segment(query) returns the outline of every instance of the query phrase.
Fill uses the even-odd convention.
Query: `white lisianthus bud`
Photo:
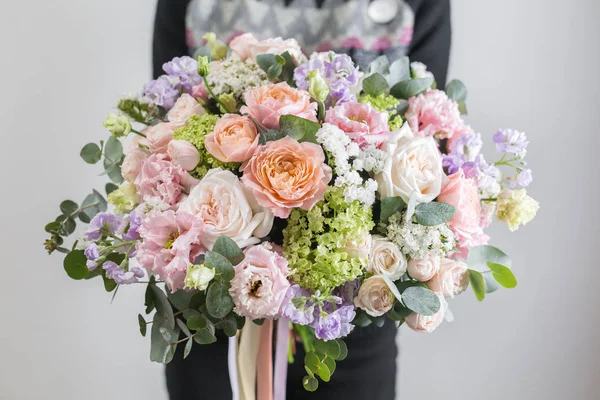
[[[324,78],[320,75],[318,70],[311,70],[308,74],[308,78],[309,82],[308,87],[308,91],[311,97],[322,103],[326,100],[328,95],[329,95],[330,89],[327,83]]]
[[[132,128],[130,120],[127,116],[111,113],[106,119],[103,124],[104,127],[108,129],[111,134],[117,138],[124,137],[130,133]]]
[[[510,230],[515,231],[522,225],[529,223],[535,216],[539,208],[539,203],[528,195],[526,190],[524,189],[514,191],[509,189],[504,189],[497,199],[497,206],[496,215],[499,220],[507,223]]]
[[[215,275],[215,269],[207,267],[203,265],[190,265],[187,270],[186,275],[184,282],[184,288],[189,289],[206,290],[209,284],[213,279]]]

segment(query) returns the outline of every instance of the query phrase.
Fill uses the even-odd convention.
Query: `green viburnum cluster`
[[[374,96],[366,94],[358,99],[360,103],[370,103],[373,108],[378,111],[383,112],[387,111],[389,114],[389,120],[390,130],[393,131],[401,128],[404,122],[402,116],[397,112],[397,108],[400,103],[400,101],[393,96],[382,92],[380,95]]]
[[[344,250],[347,246],[348,242],[369,232],[374,226],[371,209],[363,206],[360,202],[356,201],[349,203],[344,200],[343,188],[328,188],[324,200],[317,203],[310,211],[294,210],[290,215],[287,226],[283,232],[284,238],[283,249],[284,255],[290,263],[290,268],[296,271],[293,276],[294,281],[303,287],[325,293],[344,283],[355,279],[362,275],[365,259],[349,256]]]
[[[239,167],[239,163],[226,163],[219,160],[209,153],[204,145],[205,137],[213,131],[219,116],[210,114],[196,115],[189,118],[186,125],[176,130],[173,135],[174,139],[187,141],[191,143],[199,150],[200,156],[200,161],[197,167],[190,173],[195,177],[199,179],[205,176],[210,169],[219,168],[230,170],[235,170]]]

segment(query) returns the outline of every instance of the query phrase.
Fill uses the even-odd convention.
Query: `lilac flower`
[[[123,230],[123,220],[118,216],[110,213],[100,212],[91,220],[87,230],[85,234],[86,239],[90,241],[94,241],[100,239],[103,235],[108,234],[112,234],[119,233],[122,228]]]
[[[502,175],[499,169],[493,165],[489,165],[482,154],[479,154],[473,161],[463,164],[461,168],[467,178],[472,178],[477,179],[479,188],[484,189],[488,188],[500,179]]]
[[[198,61],[188,56],[184,56],[182,57],[176,57],[171,61],[163,64],[163,70],[170,76],[179,78],[180,87],[174,86],[178,89],[180,88],[187,93],[191,93],[193,87],[201,83],[203,78],[198,73]]]
[[[142,216],[140,211],[138,207],[130,213],[128,218],[129,222],[129,226],[127,232],[122,236],[123,240],[128,241],[138,240],[140,237],[138,230],[142,223]]]
[[[299,89],[308,90],[309,82],[308,73],[313,70],[318,70],[320,75],[324,78],[330,89],[330,93],[326,102],[327,107],[329,107],[346,102],[356,100],[355,94],[358,90],[361,74],[348,55],[344,54],[336,54],[332,52],[325,52],[323,53],[314,53],[310,58],[308,62],[297,67],[294,72],[294,79]]]
[[[325,340],[334,340],[348,335],[355,327],[351,323],[356,314],[354,306],[344,306],[326,315],[319,315],[318,319],[312,324],[315,330],[315,335],[318,339]]]
[[[527,169],[522,171],[517,175],[516,179],[509,179],[509,184],[511,189],[514,189],[519,187],[524,188],[528,187],[531,184],[533,180],[532,171],[529,169]]]
[[[525,133],[517,131],[513,129],[502,129],[497,132],[493,135],[493,140],[496,145],[497,151],[501,153],[512,153],[516,155],[520,155],[522,157],[525,155],[527,146],[529,144]]]
[[[100,256],[98,246],[94,243],[89,244],[84,251],[84,255],[86,256],[87,260],[86,264],[89,270],[92,271],[98,266],[96,262],[95,262]]]
[[[466,158],[464,154],[456,153],[452,153],[450,154],[443,154],[442,159],[442,166],[448,170],[448,174],[453,174],[459,171],[463,166],[466,162]]]
[[[337,288],[333,291],[333,295],[341,298],[341,303],[338,303],[343,306],[354,305],[354,299],[356,296],[360,287],[360,280],[355,280],[353,281],[347,282],[343,285]]]
[[[156,79],[151,81],[144,86],[143,93],[146,100],[153,104],[164,107],[165,109],[170,110],[174,105],[177,98],[179,97],[180,93],[174,86],[176,86],[180,83],[178,79],[164,75]]]
[[[301,300],[301,298],[306,298],[310,297],[310,293],[305,289],[302,288],[298,285],[293,285],[288,288],[280,309],[280,314],[294,323],[302,325],[310,325],[314,320],[314,306],[310,301],[306,301],[303,308],[297,308],[293,301],[293,299]]]
[[[144,277],[144,273],[142,269],[138,267],[133,267],[128,271],[126,272],[120,269],[120,267],[115,263],[111,261],[108,261],[103,264],[103,268],[106,272],[106,277],[114,280],[118,284],[123,285],[135,283],[141,278]]]

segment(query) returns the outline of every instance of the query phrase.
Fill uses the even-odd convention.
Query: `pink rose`
[[[225,114],[222,118],[218,120],[212,133],[208,134],[205,138],[205,146],[212,155],[219,160],[225,162],[242,162],[247,160],[252,156],[258,145],[259,137],[257,129],[254,123],[248,117],[231,114]]]
[[[268,242],[261,245],[250,247],[244,251],[245,257],[243,261],[235,267],[235,275],[231,283],[230,293],[235,305],[234,311],[239,315],[248,317],[252,319],[265,318],[272,319],[278,317],[280,308],[285,297],[286,292],[290,285],[286,277],[290,274],[287,260],[273,249]]]
[[[180,166],[187,171],[192,171],[198,164],[200,160],[200,154],[196,147],[189,142],[184,140],[173,140],[168,143],[167,154],[173,163]]]
[[[325,162],[325,156],[322,148],[318,145],[307,142],[300,143],[289,137],[285,137],[279,140],[267,142],[265,146],[259,146],[251,159],[244,163],[240,169],[243,173],[242,182],[252,191],[257,202],[261,205],[270,209],[276,217],[287,218],[293,208],[298,207],[308,211],[319,201],[323,199],[327,188],[327,183],[332,179],[332,170]]]
[[[241,184],[237,176],[231,172],[217,168],[210,170],[179,207],[178,212],[195,214],[205,225],[202,240],[203,245],[211,250],[219,236],[224,235],[232,239],[241,247],[259,243],[261,238],[266,236],[271,230],[274,218],[270,211],[258,205],[249,190]]]
[[[469,281],[469,277],[468,266],[463,262],[444,258],[441,260],[439,270],[427,284],[428,287],[433,291],[438,293],[443,296],[449,296],[453,298],[464,291],[468,285]]]
[[[173,124],[180,126],[183,126],[190,117],[194,115],[201,115],[206,113],[203,107],[195,98],[188,94],[184,92],[177,100],[174,106],[167,114],[167,120]]]
[[[250,33],[245,33],[232,39],[229,45],[234,54],[244,61],[249,58],[256,60],[256,57],[261,54],[273,54],[280,55],[288,51],[297,64],[304,62],[306,58],[303,53],[299,44],[295,39],[290,39],[284,40],[280,37],[267,39],[260,41]]]
[[[181,167],[166,159],[167,156],[163,154],[152,154],[144,163],[139,173],[134,182],[139,196],[146,202],[157,202],[165,204],[174,209],[187,195],[193,186],[197,184],[197,180]]]
[[[481,245],[487,244],[489,237],[483,233],[483,229],[480,225],[482,220],[481,216],[482,212],[481,203],[477,186],[474,179],[465,178],[462,169],[458,172],[448,177],[447,182],[439,195],[437,200],[451,205],[457,209],[455,215],[448,221],[450,229],[455,233],[459,242],[457,247],[461,256],[465,259],[469,249]]]
[[[202,233],[203,223],[190,214],[176,214],[171,210],[163,212],[154,210],[147,214],[138,230],[142,241],[138,242],[136,259],[146,269],[156,274],[165,282],[172,292],[183,288],[187,269],[205,249],[199,243]]]
[[[441,138],[451,138],[457,133],[463,132],[466,128],[459,111],[457,102],[448,98],[445,92],[438,90],[429,90],[419,95],[408,99],[409,107],[405,115],[405,117],[416,136],[431,136],[436,135]]]
[[[129,182],[134,182],[140,171],[146,159],[150,156],[150,152],[146,149],[139,146],[140,140],[135,138],[130,149],[127,153],[123,161],[121,168],[121,173],[125,180]],[[142,139],[139,135],[135,137]]]
[[[441,304],[440,310],[436,313],[430,316],[425,316],[420,314],[414,313],[410,314],[405,320],[407,324],[413,331],[421,333],[431,333],[443,322],[448,305],[444,297],[438,294],[439,299]]]
[[[388,121],[388,113],[375,111],[369,103],[363,103],[347,102],[327,110],[325,118],[325,122],[329,123],[338,127],[348,135],[352,140],[356,142],[362,147],[368,144],[374,144],[379,145],[386,139],[387,135],[390,131]]]
[[[440,257],[431,257],[423,260],[411,259],[408,263],[408,267],[407,271],[410,277],[420,282],[425,282],[430,280],[439,271],[440,265]]]
[[[167,152],[168,144],[172,140],[174,131],[179,127],[175,124],[169,123],[159,123],[144,129],[143,133],[146,135],[146,140],[149,148],[152,153],[163,153],[163,154]]]
[[[310,101],[310,95],[305,91],[292,88],[285,82],[275,84],[269,84],[247,91],[244,95],[246,106],[241,107],[240,112],[248,115],[268,129],[278,129],[280,116],[290,114],[317,122],[316,115],[317,104]]]

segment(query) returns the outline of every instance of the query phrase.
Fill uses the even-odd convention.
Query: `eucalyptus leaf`
[[[391,279],[386,275],[381,275],[381,276],[387,285],[390,290],[396,298],[398,301],[402,302],[402,296],[397,287]]]
[[[390,91],[391,95],[399,99],[404,99],[406,100],[419,94],[430,88],[434,80],[432,77],[427,77],[425,78],[410,79],[399,82],[392,87]]]
[[[368,74],[378,73],[385,76],[390,72],[390,65],[388,57],[384,55],[381,55],[371,62],[368,67]]]
[[[326,357],[322,362],[328,369],[331,376],[333,375],[336,369],[336,363],[334,359],[329,357]]]
[[[374,73],[363,80],[363,91],[367,94],[375,97],[381,94],[386,93],[389,89],[388,83],[386,79],[382,75],[378,73]]]
[[[75,213],[78,209],[79,208],[78,204],[73,201],[69,200],[64,200],[60,205],[60,209],[63,214],[69,215]]]
[[[387,81],[390,87],[391,87],[400,82],[407,80],[411,78],[410,65],[409,58],[405,56],[396,60],[390,65],[389,70],[389,74],[387,77]]]
[[[160,323],[160,325],[172,330],[175,328],[175,322],[172,309],[168,299],[165,293],[159,287],[155,285],[151,285],[150,287],[153,293],[154,300],[157,311],[162,320]]]
[[[304,363],[305,365],[311,372],[316,373],[318,369],[321,362],[317,355],[313,352],[312,352],[305,354]]]
[[[193,339],[191,336],[187,341],[185,346],[184,349],[183,358],[186,359],[190,353],[192,349],[193,343]]]
[[[339,339],[336,340],[340,348],[340,354],[338,358],[338,361],[342,361],[342,360],[346,359],[346,358],[348,354],[348,349],[346,344],[343,340]]]
[[[387,223],[390,217],[396,213],[402,211],[406,206],[406,204],[401,197],[388,197],[381,200],[380,222]]]
[[[115,137],[111,135],[107,141],[104,150],[105,157],[110,159],[111,162],[117,162],[122,158],[123,154],[123,147],[121,142]]]
[[[483,276],[479,271],[473,270],[469,270],[469,281],[472,288],[476,296],[479,301],[483,301],[485,297],[486,293],[485,282]]]
[[[226,236],[220,236],[216,241],[213,247],[212,251],[220,254],[225,257],[230,261],[232,265],[236,265],[240,263],[244,259],[244,255],[242,251],[235,241],[230,238]]]
[[[340,346],[338,342],[334,340],[327,341],[319,340],[315,340],[314,343],[315,350],[328,356],[334,359],[339,359],[341,352]]]
[[[64,231],[67,235],[68,235],[72,234],[75,230],[76,226],[76,223],[74,219],[70,218],[67,218],[62,224]]]
[[[206,327],[208,323],[208,319],[203,315],[199,313],[193,315],[188,318],[187,323],[187,327],[191,330],[197,331]]]
[[[276,58],[276,55],[272,54],[261,54],[256,57],[256,61],[258,65],[264,72],[268,74],[273,65],[279,65]]]
[[[118,186],[113,183],[110,183],[110,182],[106,184],[105,187],[106,194],[108,195],[118,189]]]
[[[234,270],[231,262],[226,258],[222,255],[213,251],[208,251],[205,256],[205,266],[209,267],[214,269],[216,273],[215,278],[216,279],[224,281],[231,281],[234,276]]]
[[[467,263],[470,268],[480,272],[484,272],[490,269],[489,268],[487,263],[490,262],[498,264],[511,268],[512,263],[510,258],[503,252],[499,249],[495,247],[487,245],[472,248],[469,252],[467,259]],[[491,274],[484,274],[486,293],[491,293],[499,289],[500,286]]]
[[[69,277],[76,280],[81,280],[86,278],[90,272],[86,264],[87,260],[83,250],[74,250],[69,253],[65,258],[63,262],[64,269]]]
[[[419,286],[414,286],[406,289],[402,294],[403,303],[412,311],[425,316],[430,316],[438,312],[441,306],[440,300],[437,294],[426,288]]]
[[[279,130],[275,130],[271,129],[272,130],[261,131],[259,134],[259,144],[263,145],[271,141],[276,141],[286,136]]]
[[[447,85],[445,90],[448,97],[453,100],[457,101],[466,101],[467,95],[467,90],[463,82],[459,80],[455,79],[455,80],[450,81]]]
[[[318,388],[319,383],[317,379],[312,376],[305,376],[302,381],[304,389],[309,392],[313,392],[317,390]]]
[[[177,290],[176,292],[172,293],[168,293],[167,297],[172,305],[179,311],[181,311],[188,308],[190,304],[191,299],[197,292],[181,290]]]
[[[190,331],[186,325],[186,323],[182,321],[182,320],[178,318],[176,321],[177,324],[183,333],[187,336],[191,336],[191,332]]]
[[[151,287],[154,285],[153,280],[154,282],[154,278],[153,275],[150,279],[150,283],[147,286],[145,292],[145,300],[144,304],[145,308],[145,313],[148,314],[154,310],[155,306],[154,296],[154,292]]]
[[[81,158],[88,164],[95,164],[100,161],[102,153],[101,148],[95,143],[88,143],[81,149],[80,154]]]
[[[85,198],[81,205],[81,211],[79,215],[80,220],[85,223],[89,223],[94,216],[100,212],[103,212],[107,210],[107,202],[101,194],[94,189],[93,192]]]
[[[280,118],[280,129],[283,134],[301,142],[307,142],[316,143],[316,134],[321,127],[319,124],[313,121],[290,114],[291,115],[282,115]]]
[[[143,337],[147,336],[146,335],[147,329],[147,324],[144,318],[141,314],[138,314],[138,320],[140,332]]]
[[[121,172],[121,168],[122,158],[115,162],[113,162],[105,158],[103,163],[105,170],[105,174],[110,178],[113,183],[119,184],[123,182],[123,178]]]
[[[488,262],[487,264],[491,271],[494,279],[501,285],[506,288],[513,288],[517,286],[517,280],[511,269],[505,266],[492,262]]]
[[[210,284],[207,293],[206,305],[208,313],[215,318],[223,318],[233,310],[233,301],[229,293],[229,284],[225,282],[215,281]]]
[[[160,327],[159,330],[165,340],[166,341],[170,343],[174,343],[176,340],[175,332],[172,330],[165,327]]]
[[[438,202],[431,202],[429,203],[422,203],[416,206],[415,213],[416,221],[420,224],[426,226],[435,226],[444,223],[453,217],[457,210],[452,206],[446,203]]]

